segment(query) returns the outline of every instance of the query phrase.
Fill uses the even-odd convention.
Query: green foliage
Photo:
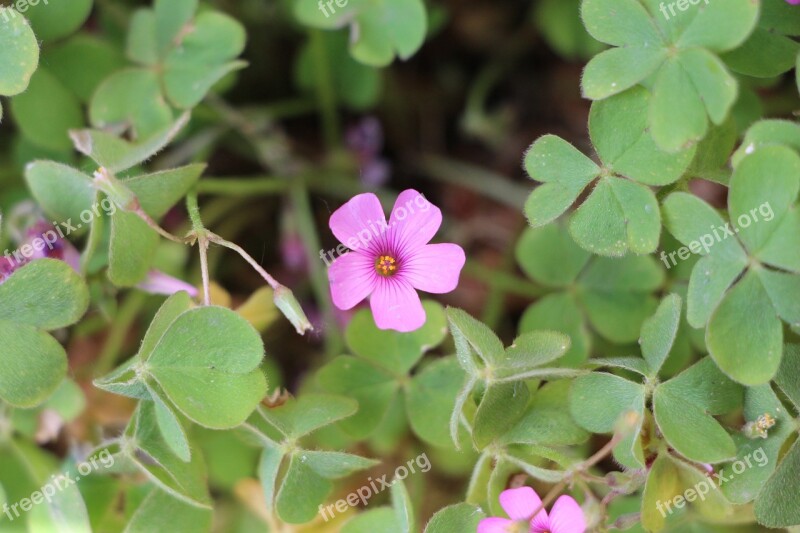
[[[257,333],[244,318],[225,308],[210,306],[195,308],[186,293],[180,292],[168,299],[154,319],[138,353],[132,362],[127,363],[110,375],[95,382],[97,386],[111,392],[154,401],[153,411],[166,443],[184,460],[188,460],[190,455],[185,433],[179,417],[184,416],[196,423],[209,428],[224,429],[238,426],[248,418],[267,391],[266,380],[259,366],[264,355],[263,344]],[[211,386],[217,391],[217,395],[198,398],[195,390]],[[195,340],[202,335],[205,341],[199,345]],[[226,337],[232,333],[236,339],[233,343]]]
[[[53,260],[41,260],[22,267],[0,286],[0,342],[3,346],[5,369],[0,378],[0,399],[17,407],[33,407],[43,402],[54,392],[65,376],[67,363],[65,352],[61,345],[46,332],[73,324],[82,317],[88,306],[88,291],[82,279],[65,263]]]
[[[0,95],[11,96],[21,93],[28,87],[30,80],[38,65],[39,59],[39,47],[35,36],[27,20],[16,12],[13,8],[5,7],[0,7],[0,16],[4,21],[0,28],[0,41],[4,45],[0,49]],[[0,122],[3,116],[2,107],[0,106]]]
[[[379,530],[388,533],[413,533],[418,531],[407,489],[402,481],[392,483],[391,492],[392,508],[383,507],[367,511],[348,521],[342,529],[342,533],[369,533]]]
[[[8,98],[13,124],[4,123],[0,205],[8,250],[0,265],[0,531],[258,531],[419,533],[465,533],[489,516],[506,517],[499,495],[509,487],[530,484],[548,502],[563,492],[579,500],[591,530],[717,533],[800,527],[800,343],[800,125],[792,118],[800,77],[800,8],[781,0],[539,0],[520,21],[494,20],[492,6],[464,11],[418,0],[227,2],[216,8],[196,0],[156,0],[145,8],[112,1],[52,1],[0,9],[0,95]],[[363,192],[347,175],[376,157],[376,138],[340,141],[342,112],[374,113],[386,121],[387,141],[417,130],[410,118],[421,112],[423,132],[442,118],[448,132],[461,95],[492,119],[471,142],[487,144],[505,162],[516,131],[541,131],[537,124],[513,124],[530,116],[505,94],[541,55],[531,44],[586,64],[580,85],[589,101],[588,141],[543,134],[526,151],[523,166],[536,185],[523,207],[530,226],[495,272],[472,250],[462,277],[486,281],[490,289],[481,321],[461,309],[425,300],[426,324],[410,334],[378,329],[368,309],[355,310],[339,332],[316,253],[322,244],[311,205]],[[232,236],[258,223],[252,246],[271,242],[278,217],[284,256],[299,239],[308,261],[295,263],[298,297],[264,271],[269,249],[256,259],[202,225],[201,205],[208,221]],[[459,205],[453,184],[522,207],[518,186],[466,166],[449,169],[441,205]],[[232,295],[212,281],[215,271],[237,276],[211,244],[242,254],[270,287],[245,295],[247,277]],[[390,483],[358,504],[345,494],[389,476],[384,463],[428,453],[433,472]],[[10,522],[5,510],[80,467],[80,462],[113,459]],[[13,264],[8,257],[47,221],[68,231],[54,248]],[[320,310],[319,335],[301,344],[288,341],[271,318],[283,311],[301,335],[311,328],[302,308],[311,302]],[[193,298],[170,279],[163,303],[140,292],[156,286],[157,269],[203,284],[204,293]],[[231,103],[221,97],[245,66],[246,51],[258,68],[247,74],[247,85],[268,82],[266,103],[237,88]],[[538,100],[578,70],[548,60],[547,76],[535,77]],[[380,70],[412,57],[430,35],[437,52],[417,64]],[[305,115],[318,112],[329,151],[312,156],[316,133]],[[451,61],[440,52],[465,36],[469,62]],[[342,497],[349,511],[325,524],[319,510]],[[425,175],[431,158],[389,149]],[[448,300],[477,310],[475,291]],[[245,180],[230,177],[255,167],[269,176]],[[456,219],[446,212],[444,230],[465,236]],[[579,116],[567,96],[553,114]],[[425,102],[404,102],[410,72],[415,92]],[[726,474],[728,479],[699,498],[688,497]],[[188,264],[184,244],[198,246],[199,260]],[[257,219],[241,208],[258,194]],[[201,182],[207,159],[219,179]],[[520,33],[488,34],[514,21]],[[435,79],[423,79],[427,63],[435,64]],[[383,202],[391,185],[379,185],[376,192]],[[460,130],[475,134],[475,123],[465,120]],[[314,142],[293,135],[310,130]],[[576,131],[566,119],[560,133]]]
[[[325,9],[321,8],[318,0],[300,0],[294,4],[294,12],[298,20],[308,26],[329,30],[349,25],[351,33],[350,44],[350,52],[356,60],[367,65],[380,67],[389,65],[396,57],[407,59],[417,52],[423,43],[426,35],[427,15],[425,6],[421,0],[350,0],[342,7],[334,3],[328,3]]]
[[[582,83],[584,96],[593,100],[602,100],[625,91],[641,83],[651,86],[653,95],[648,107],[647,122],[656,144],[666,151],[675,152],[704,137],[708,131],[710,121],[718,125],[723,123],[737,97],[737,83],[720,59],[719,54],[734,49],[743,43],[753,31],[759,17],[759,4],[748,0],[698,4],[684,13],[665,15],[666,3],[653,0],[585,0],[582,6],[582,16],[588,30],[595,38],[614,47],[594,57],[586,67]]]
[[[96,175],[94,179],[77,170],[62,164],[49,161],[38,161],[28,164],[25,177],[32,193],[46,213],[58,220],[72,223],[78,232],[91,222],[91,231],[108,234],[108,277],[117,286],[132,286],[142,281],[152,266],[159,240],[157,233],[138,216],[130,211],[131,206],[122,204],[111,210],[101,203],[100,191],[108,193]],[[194,164],[172,170],[140,175],[122,180],[121,184],[135,194],[139,205],[150,216],[158,220],[192,188],[204,170],[204,165]],[[125,170],[149,158],[175,135],[180,126],[179,122],[139,145],[134,145],[98,132],[87,131],[75,134],[80,140],[80,147],[97,160],[99,165],[110,170]],[[85,213],[91,214],[87,222]]]
[[[794,68],[800,45],[791,38],[800,35],[800,13],[786,2],[779,0],[763,0],[761,4],[761,15],[757,25],[748,39],[738,47],[720,56],[734,72],[754,77],[767,78],[780,75]]]
[[[406,412],[412,428],[420,438],[437,446],[448,446],[447,424],[455,395],[463,381],[463,375],[453,357],[438,359],[422,366],[413,377],[409,375],[427,351],[437,346],[443,341],[447,331],[444,313],[441,305],[426,301],[424,305],[428,319],[424,327],[414,332],[404,333],[378,329],[370,313],[364,310],[354,316],[345,334],[348,345],[354,356],[340,356],[319,370],[316,378],[323,391],[347,395],[359,401],[359,412],[338,424],[346,433],[355,438],[363,439],[373,434],[381,424],[388,424],[387,416],[396,415],[390,408],[400,394],[404,407],[399,414],[404,417]]]
[[[450,420],[450,437],[457,446],[460,425],[465,424],[470,428],[473,442],[478,450],[482,450],[511,430],[524,414],[529,404],[531,394],[526,381],[553,379],[576,376],[578,372],[570,369],[542,367],[562,357],[569,348],[569,338],[565,335],[549,331],[535,331],[523,334],[508,348],[504,348],[497,336],[483,324],[459,309],[451,308],[447,311],[451,332],[455,340],[458,361],[467,375],[466,382],[459,393]],[[480,386],[480,399],[472,421],[466,420],[464,410],[476,387]]]
[[[173,122],[176,111],[189,109],[197,105],[218,81],[230,73],[245,67],[246,63],[236,59],[244,50],[246,39],[245,31],[240,23],[227,15],[213,11],[205,11],[195,14],[198,3],[194,0],[168,1],[156,1],[153,9],[140,9],[133,16],[127,42],[127,57],[137,66],[116,71],[105,79],[95,92],[90,103],[90,120],[95,127],[104,128],[112,126],[130,129],[134,138],[143,139],[153,136]]]
[[[320,90],[318,78],[319,72],[316,66],[320,47],[324,46],[325,59],[329,66],[334,83],[333,94],[344,105],[355,110],[365,110],[375,105],[384,86],[381,74],[378,69],[356,61],[348,52],[348,40],[346,35],[339,33],[324,32],[318,45],[312,38],[300,52],[295,69],[296,84],[305,91]]]
[[[728,206],[731,222],[726,224],[710,207],[695,197],[682,193],[675,193],[666,200],[664,206],[666,224],[671,233],[681,242],[700,251],[697,240],[705,238],[713,240],[713,247],[707,249],[693,270],[689,285],[687,318],[693,327],[707,326],[706,341],[710,353],[722,370],[741,383],[752,385],[763,384],[774,377],[780,364],[783,341],[781,319],[793,325],[797,320],[793,307],[785,298],[796,280],[794,273],[800,264],[789,250],[798,222],[794,206],[800,186],[800,159],[795,152],[784,146],[770,145],[757,149],[740,161],[731,180]],[[728,229],[723,242],[709,236],[714,232],[722,233],[722,228]]]
[[[312,520],[318,512],[318,508],[334,487],[330,481],[348,476],[354,472],[374,466],[377,462],[354,455],[339,452],[313,451],[303,448],[297,441],[317,430],[335,422],[353,415],[357,409],[357,403],[349,398],[321,395],[306,395],[283,405],[270,408],[259,407],[248,421],[247,426],[257,436],[264,447],[259,466],[259,473],[268,509],[274,509],[282,520],[291,523],[303,523]]]
[[[632,379],[604,372],[594,373],[575,379],[570,396],[570,406],[573,416],[579,425],[592,432],[607,433],[614,430],[619,419],[631,410],[638,414],[640,421],[649,420],[644,409],[651,400],[655,423],[660,433],[673,450],[690,460],[705,463],[718,463],[732,458],[736,453],[736,446],[731,436],[712,416],[731,412],[742,404],[742,389],[722,374],[710,359],[704,359],[673,378],[659,383],[658,376],[664,361],[673,344],[679,321],[680,298],[675,295],[667,296],[653,317],[646,322],[642,329],[641,346],[646,365],[637,365],[638,358],[599,360],[598,364],[614,368],[622,368],[634,372]],[[646,449],[654,444],[641,441],[637,436],[629,443],[623,441],[624,446],[615,450],[616,457],[623,464],[632,468],[644,466]]]
[[[592,330],[603,338],[616,343],[629,343],[637,340],[642,323],[655,309],[657,302],[652,293],[664,284],[664,274],[658,263],[649,257],[628,256],[618,259],[594,257],[576,245],[563,224],[554,224],[543,227],[526,229],[517,245],[516,255],[522,269],[534,280],[551,291],[525,311],[520,324],[520,332],[527,332],[539,329],[549,329],[562,332],[571,338],[570,349],[561,361],[564,365],[575,366],[585,362],[593,345]]]
[[[525,167],[530,177],[544,184],[534,190],[526,202],[525,211],[531,226],[538,227],[548,224],[564,213],[593,181],[597,180],[590,195],[570,218],[569,229],[576,243],[587,251],[603,256],[622,256],[629,252],[636,254],[650,254],[658,247],[661,223],[657,199],[649,187],[669,185],[679,179],[691,162],[694,154],[693,147],[671,154],[659,149],[652,137],[646,121],[647,111],[651,97],[646,89],[635,88],[616,96],[594,103],[590,117],[590,134],[603,166],[598,166],[561,138],[548,135],[536,140],[525,156]]]
[[[29,18],[32,28],[39,39],[47,41],[57,40],[72,34],[82,26],[90,15],[93,5],[93,0],[74,0],[68,3],[64,2],[45,2],[29,3],[24,15]]]
[[[537,27],[550,46],[561,55],[574,60],[587,60],[604,49],[604,45],[589,35],[579,18],[581,0],[542,0],[535,5],[534,12],[535,22]]]

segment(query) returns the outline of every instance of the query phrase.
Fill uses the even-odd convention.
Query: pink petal
[[[334,305],[341,310],[348,310],[352,308],[372,293],[378,281],[378,277],[373,260],[369,256],[356,252],[350,252],[337,257],[328,269],[328,273],[331,289],[331,293]]]
[[[416,289],[431,293],[441,294],[451,292],[457,287],[461,270],[465,263],[465,252],[460,246],[448,243],[438,244],[426,245],[419,250],[412,253],[402,266],[402,274]]]
[[[551,533],[550,526],[550,520],[546,514],[539,513],[536,518],[531,521],[530,533]]]
[[[199,294],[196,287],[176,278],[157,270],[151,270],[145,279],[136,286],[140,290],[153,294],[170,295],[183,291],[187,292],[190,296],[195,297]]]
[[[441,225],[442,217],[440,209],[433,205],[420,193],[410,188],[400,194],[393,208],[389,223],[390,229],[389,240],[394,250],[399,253],[403,251],[411,250],[422,247],[432,239]]]
[[[67,263],[74,270],[79,273],[81,269],[81,256],[79,251],[68,241],[64,241],[63,246],[63,261]]]
[[[370,242],[374,242],[382,233],[386,224],[385,216],[381,205],[376,195],[368,192],[354,197],[332,214],[329,221],[329,225],[333,233],[340,242],[352,250],[368,248]]]
[[[555,503],[550,514],[550,527],[552,533],[584,533],[587,527],[583,511],[577,502],[571,496],[563,495]]]
[[[540,508],[542,503],[539,497],[531,487],[524,486],[519,488],[506,490],[501,493],[499,497],[500,504],[512,520],[529,520],[535,511]],[[547,512],[543,509],[538,513],[537,518],[543,515],[546,520]]]
[[[497,517],[482,519],[479,523],[477,529],[477,533],[507,533],[513,524],[513,521],[503,518],[498,518]]]
[[[376,325],[381,329],[390,329],[402,332],[415,331],[424,325],[427,317],[418,295],[410,283],[398,277],[378,279],[378,284],[371,296],[371,306]]]

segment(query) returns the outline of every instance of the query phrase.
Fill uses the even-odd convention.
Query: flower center
[[[377,272],[381,275],[387,277],[396,274],[397,270],[397,262],[395,258],[391,256],[387,255],[382,255],[377,259],[375,267]]]

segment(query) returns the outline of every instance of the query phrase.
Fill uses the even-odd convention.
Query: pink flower
[[[439,294],[450,292],[456,288],[465,260],[464,250],[456,244],[428,244],[440,227],[442,220],[441,211],[416,191],[408,189],[400,194],[394,206],[388,224],[378,198],[370,193],[357,195],[336,211],[330,218],[330,228],[339,241],[353,251],[339,255],[330,266],[328,271],[333,301],[338,309],[349,310],[369,296],[374,319],[379,328],[407,332],[416,330],[425,323],[426,315],[416,290]]]
[[[478,525],[477,533],[506,533],[515,532],[538,533],[584,533],[586,529],[586,521],[582,510],[578,504],[572,497],[564,495],[558,498],[553,506],[549,515],[543,508],[532,518],[534,512],[541,507],[542,501],[532,488],[526,486],[521,488],[505,490],[501,493],[499,498],[501,506],[508,515],[509,519],[496,517],[483,519]]]
[[[789,4],[796,5],[800,5],[800,0],[786,0]]]

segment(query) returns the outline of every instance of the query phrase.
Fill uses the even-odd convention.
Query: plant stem
[[[297,220],[297,229],[301,236],[306,254],[314,293],[321,310],[325,326],[325,332],[326,352],[329,357],[337,355],[343,345],[341,334],[338,327],[328,285],[327,276],[319,256],[321,245],[316,229],[313,214],[306,190],[302,181],[295,181],[290,189],[292,202]]]
[[[258,272],[273,290],[277,290],[280,285],[259,263],[242,248],[237,244],[230,242],[211,232],[208,232],[207,236],[209,241],[235,251],[247,261],[256,272]]]
[[[481,318],[484,323],[492,329],[496,329],[503,315],[504,309],[505,299],[508,292],[504,287],[497,283],[489,282],[490,289],[484,307],[484,311]],[[510,243],[503,254],[502,260],[498,270],[493,273],[492,279],[499,274],[504,274],[513,270],[516,264],[516,252],[514,244]],[[515,237],[522,229],[521,227],[519,231],[514,233]],[[523,225],[525,221],[521,221]]]
[[[478,262],[467,260],[464,270],[464,273],[481,281],[492,287],[496,287],[508,293],[528,298],[537,298],[543,296],[547,291],[541,287],[527,280],[506,272],[498,271],[492,269]]]
[[[336,95],[329,58],[327,53],[323,31],[313,28],[310,32],[311,45],[314,61],[316,77],[316,87],[325,142],[329,150],[333,150],[339,146],[339,122],[336,105]]]
[[[85,248],[81,257],[81,263],[80,268],[82,277],[86,277],[88,273],[88,269],[92,259],[103,237],[103,230],[105,222],[104,217],[96,217],[93,222],[89,232],[89,234]],[[95,202],[97,202],[98,194],[96,193],[95,198]]]
[[[120,306],[118,312],[115,316],[102,350],[97,362],[94,367],[97,376],[103,376],[113,369],[120,351],[122,348],[127,334],[130,328],[144,304],[147,297],[146,293],[139,291],[132,291]]]
[[[200,194],[208,194],[238,196],[269,195],[285,193],[288,189],[290,184],[288,180],[277,178],[265,177],[263,178],[250,179],[242,178],[205,178],[198,184],[197,191]]]
[[[196,190],[192,190],[186,197],[186,205],[190,220],[193,228],[190,233],[190,238],[197,241],[200,258],[204,305],[210,305],[210,279],[208,263],[209,233],[203,224],[200,214],[199,209]]]
[[[140,217],[150,227],[160,235],[169,240],[176,243],[185,244],[185,240],[175,236],[165,230],[144,211],[138,204],[134,209],[133,213]]]
[[[522,209],[531,189],[513,182],[504,176],[476,166],[434,155],[422,155],[415,163],[424,174],[434,179],[450,185],[467,188],[481,195],[511,207],[518,211]]]
[[[618,443],[625,438],[625,432],[617,431],[609,442],[608,442],[599,450],[588,459],[580,464],[567,476],[552,489],[543,500],[540,506],[531,515],[531,519],[537,515],[542,510],[549,506],[564,489],[571,480],[578,474],[587,471],[602,460],[611,453]]]

